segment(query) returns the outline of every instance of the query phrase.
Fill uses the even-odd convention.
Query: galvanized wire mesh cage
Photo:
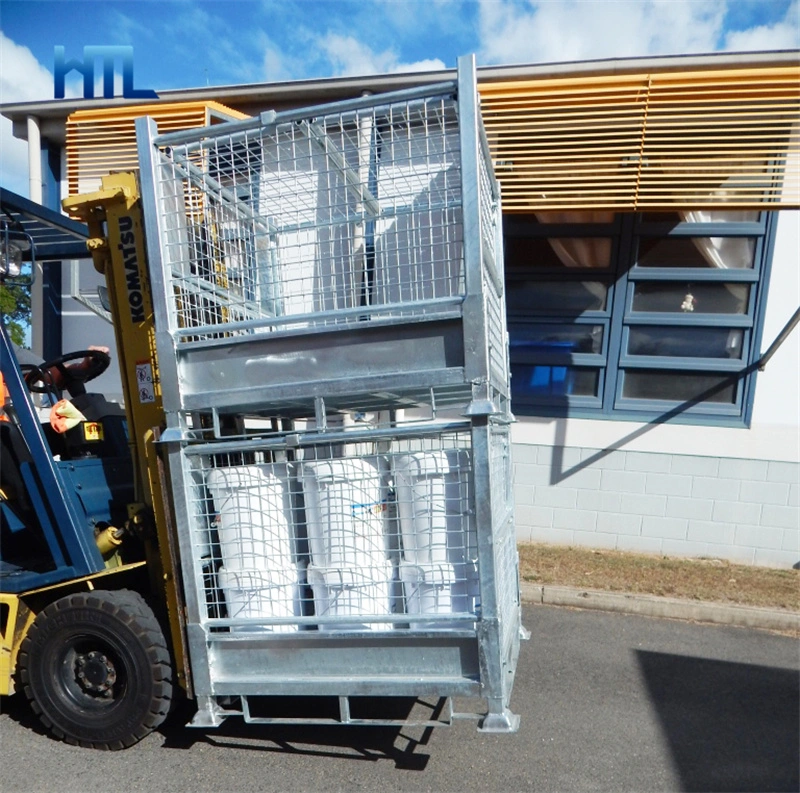
[[[180,394],[165,393],[166,404],[186,408],[217,403],[236,408],[260,399],[266,407],[287,401],[285,386],[301,385],[303,393],[332,397],[390,391],[414,392],[441,385],[448,401],[466,401],[473,381],[489,381],[494,392],[507,399],[507,341],[504,316],[499,194],[477,105],[460,100],[455,82],[422,89],[298,111],[264,114],[257,120],[218,125],[204,130],[158,135],[153,125],[139,124],[143,184],[152,200],[145,203],[150,260],[155,263],[154,302],[163,327],[171,334],[178,357]],[[487,303],[485,312],[467,308],[470,297]],[[216,378],[208,376],[208,362],[214,362]],[[236,393],[228,388],[237,368]]]
[[[479,696],[489,703],[484,729],[512,731],[517,723],[507,706],[519,642],[519,603],[511,492],[507,356],[499,195],[478,110],[473,62],[451,83],[278,114],[197,131],[159,135],[151,121],[137,125],[163,402],[170,429],[164,436],[182,569],[194,688],[203,706],[198,723],[216,723],[233,697],[247,719],[252,698],[279,694],[334,695],[348,721],[347,698],[362,696]]]
[[[241,131],[220,129],[192,142],[162,147],[157,177],[166,236],[163,248],[171,276],[173,321],[186,337],[200,339],[222,328],[229,334],[353,323],[379,316],[401,315],[408,304],[462,295],[464,287],[461,223],[460,151],[455,99],[442,95],[304,118],[271,121],[267,115],[256,129]]]

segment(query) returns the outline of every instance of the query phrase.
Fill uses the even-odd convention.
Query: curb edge
[[[563,606],[656,617],[780,631],[800,632],[800,613],[703,601],[699,602],[641,594],[622,593],[563,586],[546,586],[520,583],[521,602],[543,605]]]

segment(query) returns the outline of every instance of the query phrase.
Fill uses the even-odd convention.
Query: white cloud
[[[432,59],[425,59],[409,63],[401,63],[396,65],[391,71],[396,73],[407,72],[422,72],[442,70],[446,68],[444,62],[437,58]]]
[[[319,49],[331,64],[333,74],[337,76],[345,76],[422,71],[444,69],[444,63],[439,59],[428,59],[412,62],[401,62],[394,51],[390,49],[380,52],[373,51],[370,47],[351,36],[331,33],[319,39]]]
[[[16,102],[44,100],[53,98],[54,85],[52,73],[39,63],[28,48],[17,44],[0,31],[0,103],[6,104]]]
[[[550,62],[663,54],[679,54],[715,51],[724,21],[725,3],[718,0],[626,0],[583,2],[579,0],[479,0],[479,29],[481,44],[479,63],[513,63]]]
[[[278,82],[299,79],[305,76],[304,71],[306,64],[306,59],[301,59],[286,50],[274,38],[259,30],[255,37],[255,49],[263,53],[262,58],[262,72],[256,75],[256,79],[268,82]]]
[[[279,49],[271,45],[267,45],[264,51],[263,64],[265,79],[268,82],[276,82],[291,79],[291,74],[285,64],[285,58]]]
[[[0,104],[52,99],[54,90],[53,75],[39,63],[28,48],[18,45],[0,31]],[[27,142],[12,137],[12,123],[7,118],[0,118],[0,173],[2,173],[2,186],[28,197]]]
[[[761,51],[787,49],[792,49],[800,47],[800,7],[797,0],[795,0],[789,5],[784,19],[771,25],[763,25],[745,30],[728,32],[725,38],[724,50],[741,52],[748,51]]]

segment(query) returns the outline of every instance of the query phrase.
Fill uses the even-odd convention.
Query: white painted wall
[[[654,425],[633,422],[522,417],[512,429],[517,538],[525,541],[619,549],[668,555],[710,557],[773,567],[800,566],[800,327],[795,330],[756,379],[753,415],[749,429],[674,424]],[[761,350],[765,352],[800,304],[800,211],[781,211],[778,220]]]
[[[800,327],[798,327],[780,348],[763,373],[758,373],[752,425],[753,432],[774,428],[786,431],[785,445],[798,451],[798,426],[800,422]],[[779,213],[762,344],[762,352],[767,349],[800,304],[800,211],[783,211]]]
[[[513,448],[516,535],[519,541],[606,548],[679,557],[717,558],[747,564],[786,568],[800,566],[800,464],[710,456],[655,453],[624,450],[606,452],[589,449],[518,445]]]

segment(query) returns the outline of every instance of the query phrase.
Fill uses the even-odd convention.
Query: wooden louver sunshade
[[[147,114],[156,119],[160,132],[169,132],[207,126],[218,121],[248,118],[245,114],[212,101],[171,103],[77,111],[67,118],[66,139],[68,186],[70,196],[99,189],[100,177],[112,171],[134,170],[138,168],[135,131],[135,118]]]
[[[482,112],[497,176],[502,186],[504,213],[563,209],[605,209],[627,211],[704,208],[784,208],[800,206],[800,67],[784,67],[550,79],[479,83]]]

